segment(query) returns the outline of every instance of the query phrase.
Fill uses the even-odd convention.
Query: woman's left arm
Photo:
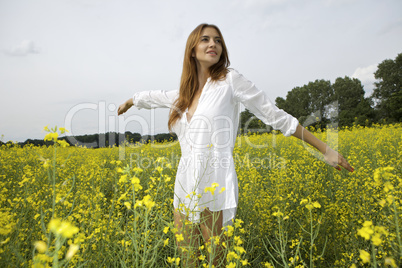
[[[340,166],[344,167],[347,171],[353,172],[354,170],[344,157],[336,151],[332,149],[325,143],[317,138],[310,132],[300,125],[298,125],[295,132],[291,135],[298,138],[306,142],[314,147],[321,152],[324,156],[325,161],[330,165],[339,170],[341,170]]]

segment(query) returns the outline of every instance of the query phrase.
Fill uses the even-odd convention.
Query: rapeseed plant
[[[347,128],[336,132],[339,138],[336,147],[356,169],[353,173],[339,172],[313,156],[300,141],[282,136],[276,133],[238,137],[234,152],[239,183],[239,202],[237,216],[232,225],[225,228],[221,236],[216,236],[208,243],[202,243],[187,256],[197,261],[199,267],[212,267],[211,261],[219,248],[223,248],[227,267],[272,267],[276,266],[297,267],[350,267],[373,266],[398,267],[402,266],[401,217],[402,183],[401,178],[402,124],[380,126]],[[176,142],[167,150],[151,144],[139,144],[125,147],[123,160],[119,147],[92,149],[70,146],[59,139],[66,133],[66,129],[45,127],[46,138],[51,146],[36,147],[5,144],[0,147],[0,266],[76,266],[185,267],[187,259],[183,258],[176,241],[186,238],[173,224],[173,193],[174,179],[180,157],[180,147]],[[189,193],[189,198],[199,199],[201,194],[222,194],[226,189],[211,183],[203,193]],[[333,138],[334,130],[314,133],[322,140]]]

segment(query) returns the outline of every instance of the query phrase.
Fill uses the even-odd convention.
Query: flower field
[[[176,245],[176,240],[182,239],[173,224],[173,194],[175,175],[180,156],[179,143],[166,143],[95,149],[72,147],[57,138],[65,129],[49,129],[45,139],[55,141],[54,146],[40,147],[2,145],[0,149],[0,267],[186,267],[186,260],[183,256],[197,258],[200,267],[210,267],[218,246],[224,249],[227,267],[402,267],[402,167],[401,163],[402,145],[402,124],[368,127],[356,127],[339,131],[314,132],[315,135],[343,154],[356,171],[352,173],[337,170],[325,164],[313,150],[299,140],[273,133],[238,137],[234,154],[239,183],[239,204],[236,220],[220,237],[216,237],[187,255],[183,255]],[[214,194],[214,185],[210,185],[209,191]]]

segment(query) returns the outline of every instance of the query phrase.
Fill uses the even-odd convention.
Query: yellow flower
[[[313,207],[317,208],[321,208],[321,205],[316,201],[314,202],[313,202],[312,206],[313,204]]]
[[[138,207],[142,207],[143,206],[143,202],[141,200],[137,200],[134,205],[134,209]]]
[[[73,226],[72,224],[66,221],[62,221],[59,219],[52,219],[49,224],[49,228],[54,234],[59,235],[60,235],[66,238],[70,238],[79,231],[78,227]]]
[[[175,258],[168,257],[167,259],[168,263],[173,263],[175,260]]]
[[[163,231],[165,234],[169,231],[169,227],[165,227]]]
[[[227,227],[226,225],[227,231],[226,230],[224,234],[225,234],[229,237],[230,237],[232,236],[234,231],[234,227],[229,225]]]
[[[41,241],[36,241],[34,244],[35,247],[39,253],[45,253],[47,249],[47,246],[45,242]]]
[[[389,232],[382,226],[375,226],[374,231],[375,229],[375,232],[388,236],[389,234]]]
[[[274,266],[273,266],[268,262],[264,262],[266,263],[263,263],[265,268],[274,268]]]
[[[177,234],[175,235],[178,243],[179,242],[180,242],[184,240],[183,235],[181,234]]]
[[[68,131],[68,130],[62,127],[59,128],[61,134],[63,134],[70,131]]]
[[[136,172],[140,173],[143,172],[143,169],[139,168],[140,167],[136,167],[132,170],[135,172]]]
[[[382,242],[381,235],[378,233],[374,234],[374,235],[371,240],[372,240],[372,241],[375,246],[379,246]]]
[[[71,244],[67,253],[66,252],[66,257],[64,257],[68,260],[72,258],[76,253],[78,251],[79,247],[78,245],[72,244],[72,246]]]
[[[363,263],[369,263],[370,261],[370,254],[364,250],[359,250],[360,254],[360,259],[362,259]]]
[[[365,221],[363,224],[364,227],[368,227],[373,225],[372,222],[373,221]]]
[[[234,237],[234,241],[235,241],[237,246],[241,245],[242,243],[243,245],[243,242],[240,237],[241,236],[236,236]]]
[[[240,246],[236,246],[235,245],[234,250],[240,254],[242,254],[246,252],[244,248]]]
[[[392,195],[390,195],[392,194],[388,195],[386,199],[389,205],[392,205],[394,199]]]
[[[45,136],[44,141],[50,141],[52,140],[56,142],[58,137],[58,133],[56,132],[54,133],[49,133]]]
[[[58,140],[57,143],[63,148],[70,146],[69,143],[64,140]]]
[[[228,268],[235,268],[236,266],[236,264],[232,262],[231,262],[227,265],[225,266]]]
[[[371,221],[366,221],[363,223],[363,227],[360,229],[359,229],[357,233],[361,236],[367,240],[369,240],[371,236],[374,232],[372,228],[371,229],[372,223]]]
[[[134,184],[140,184],[140,179],[139,178],[134,176],[133,178],[132,176],[131,183]]]
[[[313,209],[313,205],[312,204],[308,204],[305,206],[308,210],[312,210]]]
[[[159,166],[155,169],[160,173],[162,173],[163,169],[163,168]]]
[[[303,205],[308,203],[308,200],[306,199],[302,199],[300,203],[300,205]]]
[[[392,191],[394,189],[393,185],[389,182],[388,181],[384,183],[384,190],[385,192]]]
[[[239,259],[239,257],[235,252],[231,251],[227,254],[227,261],[229,261],[233,259]]]
[[[397,267],[396,263],[394,259],[389,257],[386,257],[384,261],[384,263],[386,266],[390,266],[394,268],[395,268]]]
[[[130,210],[131,208],[131,204],[128,202],[124,202],[124,204],[126,207],[126,208]]]
[[[225,187],[222,187],[220,191],[218,192],[221,193],[225,191]]]
[[[206,187],[204,190],[206,194],[208,191],[211,192],[212,195],[214,195],[215,189],[214,187]]]
[[[240,228],[242,223],[245,223],[240,219],[235,219],[235,221],[234,225],[236,228]]]
[[[169,241],[169,238],[167,238],[164,242],[164,246],[168,245]]]
[[[119,183],[126,183],[127,181],[127,175],[125,174],[121,176],[119,180]]]
[[[155,202],[151,200],[151,196],[149,195],[145,196],[143,199],[143,204],[148,208],[146,209],[151,210],[152,207],[155,206],[156,203]]]
[[[272,214],[272,215],[276,217],[280,217],[283,216],[283,213],[279,211],[275,212]]]
[[[245,260],[241,260],[242,265],[245,266],[250,264],[250,262],[249,264],[247,259]]]
[[[10,237],[7,238],[3,241],[0,242],[0,245],[3,245],[9,242],[10,241]]]
[[[176,258],[175,262],[176,260],[176,265],[177,267],[180,263],[180,258],[178,258],[180,257]]]

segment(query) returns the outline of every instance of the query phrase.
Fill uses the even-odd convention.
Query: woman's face
[[[211,27],[207,27],[202,30],[199,42],[194,49],[192,56],[196,58],[197,61],[202,68],[208,68],[218,62],[221,56],[222,52],[221,38],[219,34],[215,28]]]

